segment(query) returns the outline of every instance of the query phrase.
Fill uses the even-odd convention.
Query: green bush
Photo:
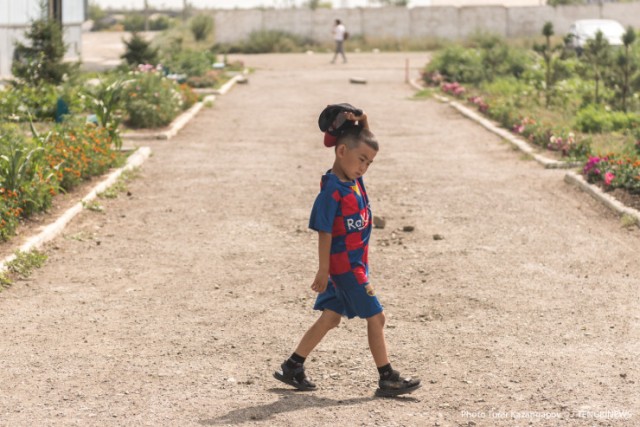
[[[30,28],[25,32],[25,37],[29,41],[29,45],[18,42],[15,46],[12,70],[13,75],[31,85],[37,85],[43,83],[59,84],[64,80],[65,76],[75,71],[77,67],[62,61],[67,48],[63,40],[63,32],[59,23],[53,19],[46,18],[32,21]]]
[[[608,111],[601,107],[590,105],[578,112],[575,121],[576,127],[581,131],[587,133],[600,133],[620,131],[631,129],[636,129],[640,127],[640,115],[636,113],[626,113],[619,111]]]
[[[0,240],[6,240],[13,234],[21,219],[49,208],[53,198],[61,189],[69,190],[88,177],[101,174],[117,163],[118,159],[117,154],[111,150],[111,141],[105,129],[90,125],[71,122],[55,125],[46,136],[41,136],[34,132],[33,138],[27,138],[21,130],[14,125],[0,125]]]
[[[124,30],[128,32],[140,32],[145,30],[145,19],[144,15],[137,13],[130,13],[125,16],[123,23]]]
[[[0,91],[0,115],[4,118],[16,122],[28,122],[30,114],[34,120],[40,121],[53,120],[55,116],[57,99],[60,95],[58,90],[55,86],[48,84],[35,85],[18,84],[7,87],[4,91]]]
[[[211,70],[203,75],[199,76],[192,76],[187,78],[187,83],[190,87],[195,88],[211,88],[216,86],[221,80],[221,76],[219,71],[215,70]]]
[[[437,72],[443,77],[445,81],[462,83],[477,84],[484,80],[484,69],[482,61],[482,56],[478,50],[474,49],[466,49],[460,46],[454,45],[437,52],[427,66],[424,74],[431,75]]]
[[[168,69],[171,73],[184,74],[189,77],[196,76],[203,76],[208,72],[212,70],[212,66],[216,59],[216,54],[206,50],[199,51],[187,49],[175,51],[173,54],[166,55],[163,59],[163,66]]]
[[[156,65],[158,62],[158,48],[151,48],[151,42],[146,41],[145,39],[136,32],[132,32],[130,40],[123,40],[126,47],[125,53],[121,57],[128,64],[132,66],[136,66],[140,64],[151,64]]]
[[[150,32],[151,31],[163,31],[169,29],[172,25],[172,21],[169,17],[162,15],[161,15],[156,18],[152,20],[150,20],[149,25]]]
[[[307,46],[311,45],[311,41],[287,32],[275,30],[252,31],[247,40],[238,44],[228,46],[218,47],[221,50],[230,53],[280,53],[299,52],[304,50]]]
[[[159,72],[149,71],[151,72],[136,72],[127,87],[125,95],[126,124],[134,128],[154,128],[168,125],[183,109],[183,99],[177,84],[166,78]]]
[[[112,142],[107,129],[90,124],[70,121],[56,126],[48,136],[46,147],[46,160],[54,174],[60,187],[65,190],[69,190],[90,177],[102,174],[115,165],[118,159],[116,152],[111,149]]]
[[[209,15],[201,14],[191,19],[190,24],[190,29],[196,41],[202,41],[207,39],[212,32],[214,27],[213,17]]]

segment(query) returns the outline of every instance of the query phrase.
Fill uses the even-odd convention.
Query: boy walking
[[[318,232],[319,267],[311,287],[318,295],[313,308],[322,312],[319,318],[305,333],[292,356],[281,365],[281,370],[274,373],[276,379],[303,391],[315,390],[316,386],[305,374],[304,363],[307,357],[329,331],[340,323],[342,315],[352,319],[357,316],[366,319],[369,347],[379,373],[379,387],[375,394],[379,396],[395,396],[412,392],[420,387],[420,379],[402,378],[398,371],[392,369],[388,355],[383,329],[385,321],[383,309],[368,278],[368,244],[372,226],[372,217],[363,177],[378,152],[378,142],[369,129],[367,114],[349,104],[335,104],[327,107],[320,115],[319,122],[321,130],[325,132],[325,146],[335,147],[335,158],[333,166],[321,179],[321,189],[312,209],[309,227]]]

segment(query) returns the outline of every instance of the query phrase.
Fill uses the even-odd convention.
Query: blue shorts
[[[350,319],[357,316],[361,318],[368,318],[376,315],[382,312],[383,308],[375,295],[368,295],[365,285],[354,283],[336,283],[330,279],[326,290],[322,293],[318,295],[314,306],[314,310],[321,310],[328,309],[338,313]]]

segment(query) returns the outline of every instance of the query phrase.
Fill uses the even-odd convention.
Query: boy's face
[[[363,142],[358,145],[354,148],[349,148],[345,145],[340,145],[337,149],[336,155],[340,167],[345,176],[349,180],[354,180],[364,175],[378,152]]]

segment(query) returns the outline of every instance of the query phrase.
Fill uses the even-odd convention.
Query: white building
[[[31,21],[41,17],[41,7],[42,0],[0,0],[0,77],[6,77],[10,75],[15,41],[24,41],[24,31],[30,26]],[[56,19],[64,25],[64,39],[68,49],[67,54],[67,59],[79,59],[81,44],[81,25],[85,19],[87,8],[87,0],[44,0],[48,7],[49,16]]]

